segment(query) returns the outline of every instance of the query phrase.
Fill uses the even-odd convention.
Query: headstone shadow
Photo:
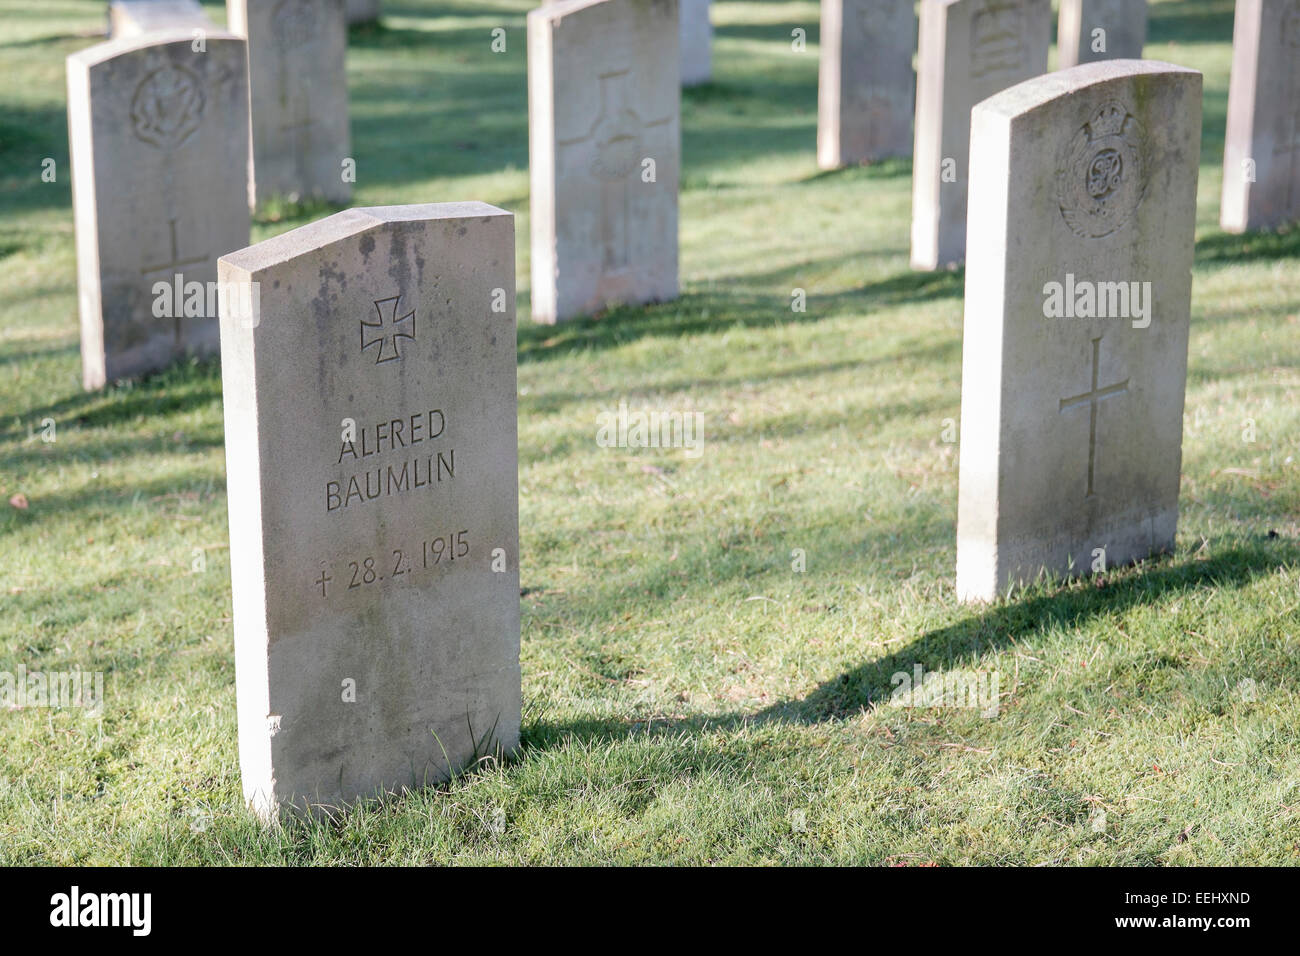
[[[53,418],[60,429],[72,426],[96,428],[106,427],[209,407],[220,400],[221,381],[218,361],[214,358],[202,361],[190,360],[144,378],[126,387],[112,387],[96,393],[72,393],[57,401],[33,406],[6,419],[6,426],[0,430],[0,441],[25,438],[27,424],[37,429],[44,418]],[[56,351],[68,351],[71,347],[64,347]]]
[[[983,654],[1032,637],[1049,626],[1077,627],[1096,617],[1118,615],[1137,605],[1157,605],[1175,595],[1207,587],[1222,589],[1243,587],[1255,578],[1272,572],[1282,563],[1294,564],[1300,557],[1300,547],[1282,538],[1234,547],[1205,561],[1186,556],[1160,559],[1132,573],[1086,579],[1074,585],[1057,587],[1023,599],[996,603],[954,623],[925,633],[896,653],[849,670],[824,683],[801,700],[773,705],[755,715],[758,720],[778,719],[809,723],[846,718],[889,699],[894,673],[908,672],[919,662],[928,672],[974,663]]]
[[[1198,266],[1207,264],[1236,266],[1255,261],[1275,261],[1282,258],[1300,258],[1300,223],[1284,231],[1270,232],[1250,232],[1239,234],[1217,232],[1203,237],[1196,242],[1195,259]]]
[[[1121,614],[1136,606],[1156,606],[1185,593],[1205,588],[1234,589],[1245,587],[1257,578],[1300,560],[1300,545],[1291,539],[1259,539],[1233,546],[1205,560],[1187,554],[1158,560],[1133,570],[1104,578],[1104,587],[1095,579],[1058,586],[1012,601],[995,603],[942,627],[928,631],[894,653],[850,669],[826,681],[803,698],[775,703],[758,711],[679,717],[650,714],[628,719],[594,717],[551,721],[544,712],[532,714],[523,727],[525,749],[519,758],[526,760],[528,748],[546,748],[571,737],[583,741],[623,739],[633,734],[695,734],[766,722],[813,724],[847,719],[887,702],[896,685],[891,680],[896,673],[910,673],[918,662],[930,673],[973,664],[984,654],[1031,638],[1049,626],[1078,627],[1097,617]]]
[[[582,352],[621,347],[648,337],[672,339],[705,333],[722,333],[738,325],[750,329],[817,322],[843,315],[847,310],[861,310],[869,321],[872,309],[961,297],[964,284],[964,269],[903,273],[837,293],[807,296],[805,312],[791,312],[789,298],[777,295],[766,296],[743,293],[730,283],[708,293],[684,293],[671,302],[636,306],[620,306],[555,325],[521,323],[518,331],[520,364],[541,361]],[[772,283],[776,272],[758,276],[746,275],[744,283],[761,287]]]
[[[1147,44],[1223,43],[1232,40],[1234,0],[1180,0],[1176,3],[1151,3],[1149,9]]]

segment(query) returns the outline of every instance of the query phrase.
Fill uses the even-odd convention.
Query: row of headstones
[[[222,286],[250,291],[222,299],[221,339],[241,760],[247,800],[268,818],[289,806],[332,804],[436,781],[493,751],[515,749],[521,724],[514,216],[480,202],[348,210],[221,258]],[[1156,61],[1090,63],[1025,81],[973,107],[971,228],[978,231],[966,275],[957,584],[962,599],[986,601],[1046,571],[1064,576],[1172,549],[1177,519],[1201,117],[1201,75]]]
[[[680,102],[676,86],[659,66],[675,59],[672,4],[573,0],[547,5],[529,15],[530,156],[532,228],[532,317],[549,324],[613,305],[669,300],[678,294],[677,190],[680,165]],[[972,105],[1001,90],[1046,71],[1050,39],[1050,0],[921,0],[917,77],[911,67],[918,34],[914,5],[898,0],[823,0],[817,157],[823,167],[913,155],[912,267],[922,270],[953,266],[965,261]],[[1221,218],[1228,231],[1273,228],[1300,218],[1300,0],[1238,0]],[[1058,32],[1061,65],[1141,56],[1147,25],[1147,0],[1062,0]]]
[[[586,1],[553,4],[529,15],[530,158],[532,226],[532,316],[546,324],[593,312],[609,304],[671,300],[678,292],[677,184],[680,165],[679,98],[657,65],[673,58],[672,6]],[[1050,34],[1050,0],[921,0],[917,76],[911,67],[918,34],[915,7],[899,0],[822,0],[818,135],[818,163],[825,168],[913,155],[912,266],[918,270],[955,266],[966,258],[971,107],[1002,89],[1046,71]],[[1300,219],[1300,40],[1300,0],[1238,0],[1220,221],[1228,232],[1273,228]],[[1147,0],[1062,0],[1058,30],[1061,65],[1141,56],[1147,30]]]
[[[180,28],[210,30],[214,27],[197,0],[109,0],[109,38],[124,38],[155,31]],[[710,0],[680,0],[680,78],[683,86],[692,86],[707,82],[711,77],[711,53],[712,31],[710,15]],[[383,0],[344,0],[345,24],[352,25],[379,21]],[[559,0],[540,0],[544,4]]]
[[[913,154],[913,96],[917,85],[911,64],[917,38],[917,17],[913,4],[883,0],[821,0],[818,148],[819,165],[825,169]],[[962,93],[972,104],[985,97],[952,82],[964,72],[948,60],[949,36],[959,36],[966,27],[971,37],[969,73],[986,89],[999,81],[998,73],[1023,74],[1040,60],[1030,52],[1041,49],[1041,74],[1046,68],[1046,44],[1039,45],[999,9],[1009,5],[997,3],[986,8],[948,11],[938,4],[923,4],[922,51],[922,83],[940,84],[917,95],[940,102],[944,94]],[[1061,0],[1058,24],[1058,69],[1098,60],[1141,58],[1147,31],[1147,0]],[[977,27],[972,19],[978,16],[986,21]],[[971,17],[972,23],[961,23],[960,16]]]
[[[109,0],[108,19],[108,31],[110,39],[127,38],[149,32],[180,28],[211,30],[214,26],[197,0]],[[352,25],[377,21],[381,14],[382,0],[344,0],[345,23]]]
[[[378,18],[379,0],[281,0],[277,3],[226,0],[229,32],[216,28],[195,0],[114,0],[109,5],[110,41],[68,57],[69,119],[77,229],[83,384],[88,389],[159,369],[183,354],[211,354],[217,348],[217,326],[204,292],[215,279],[217,255],[248,244],[249,216],[239,207],[245,194],[252,210],[278,198],[348,202],[353,179],[345,70],[346,24]],[[681,83],[705,82],[711,73],[708,0],[682,0]]]
[[[242,769],[248,799],[266,815],[305,801],[330,803],[438,779],[496,747],[514,749],[519,731],[519,597],[513,216],[482,203],[349,210],[221,258],[220,322]],[[966,280],[957,586],[962,599],[987,600],[1045,571],[1066,575],[1170,549],[1176,528],[1201,109],[1200,74],[1164,64],[1128,60],[1086,65],[1024,81],[974,106],[970,114],[970,252]],[[657,46],[664,4],[622,0],[573,0],[529,15],[535,217],[582,221],[587,249],[599,249],[587,279],[613,290],[651,254],[640,233],[670,234],[675,287],[678,93],[656,77],[676,31]],[[140,56],[89,56],[75,79],[70,60],[70,110],[93,130],[92,210],[103,208],[95,256],[131,245],[132,207],[204,192],[248,145],[204,114],[235,115],[246,96],[241,39],[208,43],[207,60],[181,62],[197,82],[179,82],[175,69],[189,42],[160,41]],[[217,155],[216,161],[129,166],[112,146],[152,140]],[[643,158],[666,158],[673,202],[639,205]],[[538,150],[537,116],[548,113],[552,149]],[[538,171],[564,186],[539,203]],[[81,256],[83,178],[75,171]],[[172,218],[172,268],[184,257]],[[591,214],[592,196],[614,216]],[[89,108],[101,89],[120,92]]]
[[[216,28],[196,0],[112,0],[109,5],[110,40],[131,40],[138,46],[168,33],[189,33],[198,56],[208,36],[239,36],[247,42],[251,128],[248,195],[249,206],[255,209],[273,199],[317,198],[344,204],[351,198],[351,178],[344,169],[351,150],[345,65],[348,25],[378,19],[380,0],[279,0],[278,4],[249,0],[227,0],[227,32]],[[240,116],[227,116],[225,122],[238,123]]]
[[[316,197],[343,204],[351,198],[349,127],[345,71],[346,28],[344,0],[227,0],[228,31],[216,28],[194,0],[115,0],[108,9],[111,39],[67,58],[69,132],[79,280],[83,383],[87,389],[153,371],[184,354],[212,354],[217,348],[217,326],[207,291],[215,284],[217,256],[249,244],[251,211],[273,199]]]
[[[1046,71],[1050,21],[1049,0],[922,0],[917,78],[913,79],[911,56],[918,27],[912,4],[882,0],[823,0],[818,156],[824,168],[913,154],[912,267],[927,270],[961,263],[965,257],[970,107],[1001,89]],[[1300,5],[1293,0],[1239,0],[1237,5],[1220,223],[1229,232],[1273,228],[1300,219],[1300,54]],[[1147,0],[1062,0],[1058,30],[1060,68],[1107,58],[1141,58],[1147,30]]]
[[[84,384],[89,388],[157,369],[181,354],[216,350],[216,324],[187,290],[213,281],[216,255],[247,243],[249,224],[230,197],[246,192],[254,208],[274,197],[319,197],[342,204],[351,197],[343,0],[285,0],[275,5],[228,0],[231,35],[214,29],[194,0],[114,0],[112,21],[121,38],[69,57],[69,106],[78,229]],[[708,2],[695,3],[679,18],[672,4],[624,0],[564,0],[529,14],[530,161],[532,218],[532,313],[537,322],[556,322],[612,304],[663,301],[678,294],[679,95],[677,83],[661,64],[678,60],[678,37],[706,37],[694,76],[708,75]],[[965,254],[970,110],[975,102],[1046,69],[1050,0],[923,0],[918,79],[912,78],[911,53],[917,33],[913,7],[897,0],[824,0],[818,155],[824,166],[906,154],[915,117],[911,264],[925,270],[961,262]],[[1300,217],[1300,0],[1240,0],[1237,9],[1221,223],[1229,230],[1270,228]],[[1066,0],[1060,31],[1079,58],[1140,51],[1145,32],[1145,0]],[[237,94],[242,74],[252,106]],[[243,142],[248,163],[234,157]]]

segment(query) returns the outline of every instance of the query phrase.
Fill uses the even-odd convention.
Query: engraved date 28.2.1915
[[[341,587],[349,591],[376,585],[385,580],[404,580],[408,575],[465,559],[471,553],[467,529],[422,540],[415,549],[392,548],[386,558],[368,555],[346,562],[346,570],[336,576],[323,566],[314,586],[319,589],[321,598],[327,598],[332,590]]]

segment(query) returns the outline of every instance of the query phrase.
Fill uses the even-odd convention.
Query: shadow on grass
[[[219,362],[214,358],[202,361],[192,360],[176,364],[136,383],[110,387],[96,392],[77,392],[56,402],[31,408],[5,420],[12,426],[0,431],[0,441],[20,441],[26,438],[26,425],[49,417],[62,427],[72,424],[88,428],[110,427],[145,419],[155,422],[163,416],[181,413],[221,401],[221,378]]]
[[[630,388],[625,382],[583,392],[550,392],[521,399],[521,414],[552,414],[572,404],[605,401],[612,408],[617,401],[643,393],[668,394],[704,388],[748,387],[760,382],[765,387],[778,383],[797,386],[801,383],[849,371],[865,374],[875,371],[883,375],[890,369],[910,365],[936,365],[949,369],[959,362],[961,345],[958,337],[943,340],[928,339],[882,355],[820,363],[804,363],[767,371],[760,375],[743,373],[711,376],[698,375],[656,382],[652,387]],[[813,420],[802,418],[803,427],[793,423],[727,429],[726,434],[710,437],[710,443],[730,444],[782,437],[807,437]],[[894,415],[922,416],[942,409],[946,413],[953,411],[952,406],[915,402],[905,405],[874,405],[856,423],[887,422]],[[568,453],[572,449],[565,438],[549,437],[544,452],[520,442],[520,461]],[[838,410],[827,418],[841,425],[847,421]],[[579,441],[590,442],[590,436],[583,436]]]
[[[1197,241],[1195,251],[1196,265],[1217,264],[1233,265],[1262,260],[1276,260],[1286,258],[1300,258],[1300,223],[1274,232],[1252,232],[1241,234],[1213,233]]]
[[[1180,0],[1176,3],[1150,4],[1147,41],[1148,45],[1203,43],[1232,43],[1234,17],[1234,0]]]
[[[176,502],[178,511],[181,501],[200,502],[206,496],[224,493],[224,481],[201,461],[183,471],[145,481],[130,479],[110,484],[88,484],[38,496],[32,499],[28,508],[21,511],[7,508],[0,511],[0,537],[37,525],[49,534],[66,535],[70,528],[96,527],[103,519],[130,513],[154,519],[163,514],[161,502]],[[67,600],[66,594],[58,599]]]
[[[807,21],[796,20],[749,23],[733,23],[716,26],[714,30],[714,43],[723,40],[751,41],[781,43],[782,51],[793,57],[811,57],[815,60],[820,37],[820,19],[815,12]],[[792,46],[793,32],[796,28],[805,32],[806,50],[802,53],[795,53]]]
[[[556,325],[521,323],[518,332],[518,359],[521,364],[591,351],[620,347],[647,338],[674,339],[691,335],[723,333],[734,328],[750,329],[820,322],[855,310],[869,316],[871,310],[963,296],[964,269],[950,271],[901,273],[861,287],[834,294],[807,296],[805,313],[792,313],[788,297],[746,294],[726,289],[705,293],[686,293],[669,302],[640,306],[616,306],[603,313],[575,318]],[[745,277],[745,283],[766,284],[770,277]]]
[[[0,192],[0,216],[36,210],[67,209],[67,222],[71,223],[71,182],[67,133],[66,110],[54,106],[5,103],[0,106],[0,166],[6,173]],[[54,182],[42,182],[43,162],[47,157],[55,160],[56,178]],[[6,246],[14,241],[6,238]]]
[[[89,27],[85,29],[72,32],[43,35],[20,40],[6,40],[0,43],[0,49],[18,49],[43,47],[82,42],[89,40],[107,41],[107,26],[102,27]]]
[[[56,359],[62,357],[67,358],[79,356],[79,347],[76,343],[67,345],[53,345],[41,348],[16,349],[9,351],[0,352],[0,366],[11,365],[24,365],[30,362],[36,362]],[[0,440],[4,440],[8,436],[4,431],[0,431]]]
[[[930,672],[975,664],[983,653],[999,650],[1015,641],[1032,641],[1034,635],[1052,627],[1077,627],[1094,618],[1118,614],[1138,605],[1159,605],[1189,592],[1209,588],[1241,588],[1283,566],[1300,563],[1300,544],[1286,538],[1260,538],[1204,560],[1165,558],[1106,576],[1104,588],[1096,578],[1061,584],[973,612],[951,624],[924,633],[901,650],[845,672],[825,682],[802,699],[778,703],[756,712],[682,718],[641,718],[634,722],[600,719],[548,722],[543,715],[523,728],[528,747],[550,748],[570,736],[582,739],[618,740],[636,732],[677,733],[733,728],[746,723],[777,722],[811,724],[846,719],[886,702],[893,690],[892,676],[898,672],[909,673],[917,662]]]
[[[292,200],[286,197],[276,196],[261,202],[252,218],[252,226],[285,230],[311,223],[352,207],[352,203],[336,203],[315,197],[299,200]]]
[[[1200,160],[1201,166],[1221,167],[1224,159],[1228,99],[1227,88],[1211,87],[1204,89],[1202,99],[1202,131]]]
[[[523,14],[467,6],[445,4],[418,8],[386,7],[383,22],[351,29],[348,50],[361,57],[400,57],[418,50],[423,57],[403,71],[358,69],[349,90],[354,151],[368,187],[396,188],[431,179],[527,170],[528,160],[527,92]],[[777,44],[772,51],[746,57],[744,83],[719,80],[682,93],[683,183],[708,181],[748,161],[784,154],[811,154],[815,147],[817,94],[815,60],[788,51],[789,25],[774,23],[736,29],[737,34],[760,36]],[[506,26],[509,44],[505,53],[491,53],[491,27]],[[398,24],[403,15],[445,22],[427,30]],[[884,175],[901,175],[897,165],[881,168]],[[718,37],[725,38],[731,28],[719,28]]]
[[[910,182],[913,169],[912,158],[890,158],[871,163],[852,164],[835,169],[821,170],[799,180],[798,185],[811,185],[844,180],[873,180],[904,179]]]
[[[936,671],[955,665],[972,664],[984,653],[1033,636],[1051,627],[1077,627],[1092,618],[1120,614],[1137,605],[1157,605],[1176,595],[1205,588],[1239,588],[1283,565],[1300,561],[1300,547],[1288,539],[1261,539],[1249,546],[1238,547],[1206,560],[1158,559],[1144,566],[1060,586],[1025,598],[997,604],[948,626],[928,632],[901,651],[859,667],[826,682],[802,700],[775,705],[760,712],[754,718],[816,722],[848,717],[889,698],[894,673],[910,670],[915,663]]]

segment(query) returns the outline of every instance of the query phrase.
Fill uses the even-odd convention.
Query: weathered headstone
[[[354,169],[346,165],[351,159],[345,60],[347,36],[343,0],[279,0],[273,3],[256,0],[228,0],[228,18],[231,31],[248,39],[252,129],[250,204],[257,206],[276,196],[295,201],[314,197],[341,203],[350,200]]]
[[[143,34],[96,45],[67,57],[68,113],[77,256],[83,378],[86,389],[159,369],[181,355],[214,353],[219,346],[215,296],[209,297],[207,284],[216,282],[218,256],[248,244],[247,174],[248,108],[245,43],[222,30],[207,33],[204,51],[196,51],[188,30]]]
[[[1108,59],[1140,59],[1146,39],[1148,13],[1146,0],[1061,0],[1058,24],[1058,68],[1065,69],[1082,63]]]
[[[123,39],[150,32],[181,29],[210,31],[216,28],[196,0],[113,0],[109,4],[109,36],[114,39]]]
[[[712,29],[710,17],[710,0],[680,0],[680,48],[681,80],[682,86],[693,86],[708,82],[711,77],[711,63]]]
[[[912,4],[895,0],[821,0],[818,141],[818,166],[826,169],[910,154],[912,147],[912,123],[916,83],[912,65],[917,33],[916,16]]]
[[[382,0],[346,0],[346,21],[348,25],[377,21],[381,14]]]
[[[680,88],[677,73],[663,65],[678,63],[678,8],[676,0],[563,0],[528,13],[528,51],[532,256],[532,313],[535,321],[551,323],[598,310],[609,304],[668,300],[678,294],[678,188],[680,169]]]
[[[513,215],[481,202],[350,209],[221,258],[222,288],[258,290],[223,301],[221,337],[241,770],[246,800],[264,816],[435,783],[499,747],[508,752],[517,746],[521,710]]]
[[[1201,120],[1201,74],[1157,61],[1111,60],[1052,73],[1018,85],[974,107],[972,122],[970,249],[966,270],[958,530],[957,590],[963,600],[990,600],[1044,572],[1066,576],[1127,564],[1173,548],[1177,521]]]
[[[1224,161],[1221,224],[1229,232],[1274,228],[1300,219],[1300,0],[1238,0],[1236,7]]]
[[[973,105],[1012,85],[1045,72],[1051,31],[1050,0],[921,0],[913,178],[912,265],[918,269],[933,269],[960,264],[965,257],[970,115]]]

